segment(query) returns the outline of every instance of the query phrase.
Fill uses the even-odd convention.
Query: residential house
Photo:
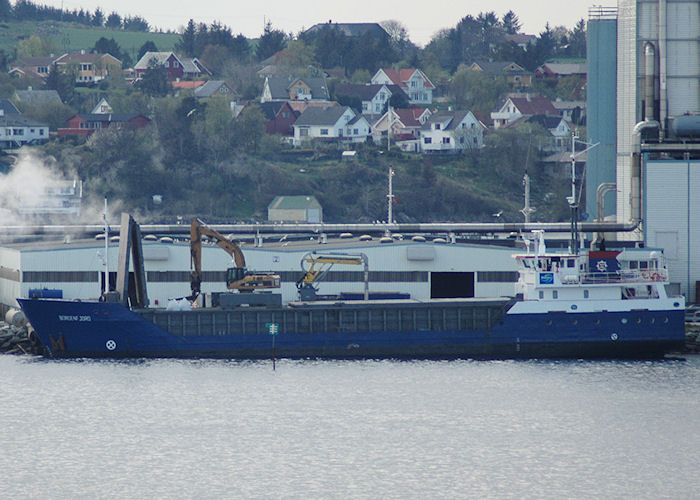
[[[428,109],[416,107],[400,109],[391,108],[375,122],[372,128],[372,135],[375,143],[387,142],[388,145],[392,142],[401,150],[409,152],[420,152],[420,132],[422,127],[430,117],[431,113]],[[389,129],[392,131],[388,137]]]
[[[470,70],[482,72],[493,77],[504,76],[509,84],[516,87],[530,87],[532,83],[533,74],[521,66],[514,62],[498,61],[489,62],[487,61],[475,61],[469,67]]]
[[[67,127],[58,129],[58,136],[65,136],[71,135],[80,136],[86,136],[90,135],[96,131],[109,128],[126,129],[132,130],[142,128],[148,125],[152,120],[140,114],[134,113],[129,114],[125,113],[113,113],[111,114],[76,114],[67,119]]]
[[[0,116],[17,115],[21,114],[15,105],[8,99],[0,99]]]
[[[45,142],[49,139],[49,128],[48,124],[23,116],[18,113],[11,112],[8,114],[4,114],[4,110],[0,110],[0,145],[4,148],[18,148],[30,144],[35,144]]]
[[[232,88],[223,80],[210,80],[195,88],[194,93],[195,97],[204,99],[216,96],[228,97],[229,98],[234,98],[236,94]]]
[[[541,151],[549,154],[565,150],[570,147],[571,129],[571,124],[564,117],[552,115],[535,114],[520,117],[506,124],[504,128],[516,128],[526,123],[537,124],[548,130],[552,138],[551,144],[544,144],[540,145]]]
[[[9,74],[18,78],[32,77],[44,79],[48,77],[55,58],[53,57],[24,57],[17,60],[10,64]]]
[[[387,103],[392,96],[396,94],[403,95],[408,102],[408,97],[402,89],[398,85],[376,84],[339,84],[335,90],[336,99],[349,105],[351,100],[356,100],[359,108],[364,115],[378,115],[382,113]]]
[[[372,84],[398,85],[408,96],[410,103],[423,106],[432,104],[434,85],[422,71],[417,69],[403,69],[399,70],[387,69],[379,69],[371,79]]]
[[[323,220],[323,212],[322,207],[316,198],[310,195],[303,195],[299,196],[276,196],[268,206],[268,221],[277,222],[292,222],[321,223]]]
[[[16,90],[13,97],[14,100],[27,106],[42,106],[56,104],[63,104],[59,95],[56,90],[34,90],[31,86],[26,90]]]
[[[479,149],[483,147],[483,134],[486,127],[476,118],[472,111],[463,111],[439,112],[431,115],[420,130],[421,144],[421,152],[454,152]]]
[[[528,50],[529,46],[534,45],[537,40],[537,36],[526,34],[518,33],[516,34],[508,34],[504,35],[504,40],[507,42],[512,43],[524,50]]]
[[[275,101],[277,102],[270,102],[260,103],[259,105],[266,119],[266,133],[291,137],[295,134],[292,126],[296,121],[300,113],[293,110],[289,102]]]
[[[293,76],[282,77],[272,76],[267,76],[265,80],[262,93],[261,102],[284,101],[317,101],[328,102],[330,98],[325,78],[320,77],[306,78],[297,78]]]
[[[370,124],[364,116],[358,114],[349,107],[345,106],[331,106],[326,108],[310,107],[299,116],[293,126],[294,130],[293,145],[298,146],[308,140],[314,139],[350,142],[365,142],[371,131]]]
[[[75,75],[75,83],[89,84],[98,82],[104,79],[116,76],[121,78],[122,72],[122,62],[118,59],[110,54],[88,53],[82,51],[78,53],[71,53],[65,54],[56,59],[54,63],[59,71],[63,73],[71,73]]]
[[[180,58],[172,52],[146,52],[134,66],[135,78],[140,79],[146,71],[152,68],[159,67],[165,69],[168,81],[172,81],[180,79],[192,79],[211,74],[198,59],[194,59]]]
[[[523,116],[536,115],[540,115],[559,116],[559,113],[550,100],[544,97],[527,94],[523,96],[519,95],[510,96],[497,112],[492,112],[491,115],[494,124],[494,128],[498,129],[504,126],[509,122],[513,121]]]
[[[113,113],[113,109],[106,99],[102,98],[93,109],[90,114],[108,114]]]
[[[576,76],[586,78],[587,74],[587,63],[584,62],[580,63],[555,63],[546,63],[542,65],[535,70],[535,75],[539,77],[552,78],[561,78],[571,76]]]
[[[586,119],[586,101],[579,100],[569,101],[565,101],[558,99],[552,102],[553,105],[561,115],[565,119],[577,125],[585,125]]]
[[[182,91],[193,91],[204,84],[204,81],[180,80],[170,82],[170,84],[173,89],[176,96],[179,96]]]

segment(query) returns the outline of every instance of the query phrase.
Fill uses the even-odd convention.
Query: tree
[[[482,72],[469,69],[466,65],[461,65],[455,73],[450,84],[450,96],[456,109],[469,109],[478,112],[486,113],[491,111],[498,106],[502,95],[509,89],[504,77],[500,76],[494,78],[485,74]]]
[[[12,6],[9,0],[0,0],[0,21],[8,21],[12,14]]]
[[[100,37],[97,41],[92,49],[92,53],[103,54],[109,54],[120,60],[122,59],[122,52],[120,47],[116,41],[112,38],[108,39],[104,37]]]
[[[263,60],[273,55],[279,51],[285,48],[287,36],[281,30],[273,29],[270,21],[268,21],[264,29],[262,36],[260,37],[256,51],[256,56],[258,60]]]
[[[190,19],[186,27],[183,31],[177,45],[178,50],[186,56],[189,57],[195,57],[196,53],[195,52],[197,32],[196,26],[192,18]]]
[[[148,32],[150,27],[148,22],[143,18],[139,16],[128,16],[123,19],[123,28],[127,31]]]
[[[105,23],[105,27],[113,29],[121,29],[122,25],[122,19],[120,15],[115,12],[111,12],[107,18]]]
[[[50,39],[46,38],[42,38],[36,35],[32,35],[27,39],[21,40],[18,45],[18,55],[21,57],[33,57],[46,56],[55,51],[54,47]]]
[[[139,48],[137,60],[140,60],[146,52],[158,52],[158,49],[156,45],[153,41],[149,40],[148,40]]]
[[[170,89],[167,78],[166,70],[162,67],[150,67],[143,75],[141,79],[137,84],[138,88],[143,92],[152,97],[163,97],[167,95]]]
[[[502,24],[507,34],[515,34],[519,33],[521,28],[521,24],[517,15],[510,9],[502,18]]]
[[[222,73],[226,67],[230,59],[230,55],[227,49],[220,45],[208,45],[205,49],[201,56],[201,58],[205,65],[213,74],[218,75]]]
[[[91,23],[93,26],[100,27],[105,23],[105,19],[104,15],[102,11],[99,7],[97,7],[92,17],[92,21]]]
[[[265,126],[266,120],[258,104],[253,104],[246,107],[237,118],[235,122],[235,131],[236,141],[240,147],[248,151],[257,152],[259,144],[265,133]]]
[[[63,103],[68,103],[72,101],[75,90],[75,76],[72,72],[64,73],[58,69],[55,63],[51,68],[45,84],[47,89],[52,90],[56,90],[60,97]]]

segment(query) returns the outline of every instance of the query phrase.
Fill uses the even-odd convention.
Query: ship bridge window
[[[566,266],[567,268],[571,268],[575,267],[575,260],[573,259],[567,259],[566,262]]]
[[[638,261],[629,261],[629,269],[634,270],[638,269],[639,265]]]
[[[552,293],[552,298],[554,299],[558,299],[558,292],[557,290],[553,290]]]
[[[639,264],[639,268],[642,269],[647,269],[648,267],[648,262],[646,261],[640,261]]]

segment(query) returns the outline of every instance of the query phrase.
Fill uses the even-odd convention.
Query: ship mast
[[[387,223],[390,224],[394,223],[393,216],[393,206],[394,200],[392,179],[395,174],[394,170],[390,166],[388,174],[388,193],[387,197],[388,201],[387,208]]]

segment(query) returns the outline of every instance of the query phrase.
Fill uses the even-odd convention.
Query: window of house
[[[35,129],[31,128],[33,129],[30,129],[30,133],[34,134],[35,133]]]
[[[450,142],[450,138],[448,137],[443,137],[442,139],[442,143],[445,144],[449,144]]]
[[[302,137],[306,137],[309,135],[309,131],[308,128],[300,128],[299,130],[301,138]]]
[[[283,111],[282,114],[282,118],[286,119],[289,118],[289,113],[287,111]]]
[[[478,144],[478,140],[475,136],[473,139],[473,142],[475,145]]]
[[[432,142],[432,138],[430,137],[425,137],[424,140],[424,144],[431,144]]]
[[[40,129],[39,131],[39,135],[42,135],[43,137],[44,133],[44,129]]]
[[[377,112],[381,111],[381,104],[377,103],[376,105],[375,103],[375,111]]]
[[[355,128],[354,130],[353,128],[353,133],[354,135],[358,135],[359,133],[359,129]]]
[[[321,129],[320,131],[320,135],[325,136],[323,135],[327,136],[328,134],[328,129]]]
[[[463,137],[460,138],[460,143],[463,144],[465,143],[465,138]]]
[[[369,103],[363,103],[363,111],[368,111],[369,109]]]
[[[434,130],[439,130],[441,129],[441,125],[440,123],[436,123],[434,128],[436,129]]]
[[[14,128],[13,131],[13,135],[22,136],[24,135],[24,129],[18,128]]]
[[[412,82],[411,80],[411,87],[415,88],[416,86],[417,88],[417,83],[414,79]]]

